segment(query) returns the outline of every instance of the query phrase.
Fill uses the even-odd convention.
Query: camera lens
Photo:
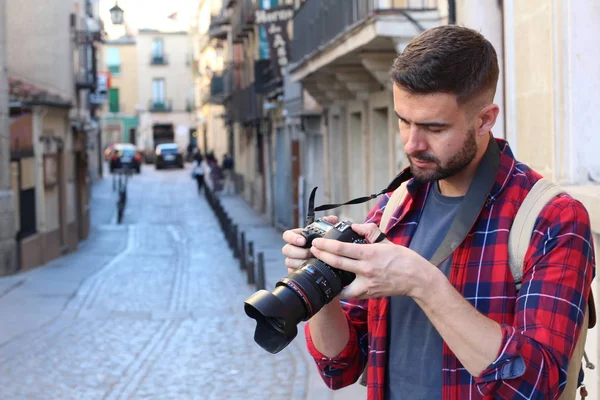
[[[257,344],[272,354],[279,352],[291,342],[297,334],[297,325],[301,322],[309,319],[337,296],[341,290],[355,279],[355,274],[336,269],[315,258],[306,261],[301,268],[291,273],[276,284],[275,290],[271,293],[265,290],[260,290],[246,300],[244,308],[247,315],[256,320],[257,324],[254,338]],[[350,223],[340,223],[327,232],[324,237],[335,239],[346,242],[365,243],[364,239],[350,229]]]
[[[346,279],[342,280],[335,270],[320,260],[310,259],[298,270],[293,272],[277,283],[276,289],[271,293],[265,290],[261,290],[246,300],[245,305],[246,314],[257,321],[257,328],[255,334],[255,341],[263,348],[273,354],[277,353],[287,346],[297,335],[297,325],[301,322],[309,319],[340,293],[342,288],[354,279],[354,274],[342,274]]]

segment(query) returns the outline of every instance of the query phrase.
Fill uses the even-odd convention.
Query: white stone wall
[[[600,100],[598,96],[600,92],[600,57],[597,51],[591,49],[597,49],[600,44],[600,3],[596,0],[581,0],[573,2],[564,2],[563,9],[557,10],[561,18],[565,18],[563,25],[563,36],[558,45],[566,49],[562,65],[563,73],[563,90],[565,98],[565,129],[567,133],[566,142],[570,142],[573,146],[565,161],[565,176],[571,183],[580,183],[589,182],[588,173],[595,181],[600,181],[600,158],[597,154],[600,150],[600,136],[597,131],[597,111],[600,105]]]
[[[74,9],[73,3],[68,1],[9,0],[4,0],[7,6],[6,11],[6,24],[8,44],[8,67],[10,75],[19,78],[60,95],[66,99],[74,99],[73,48],[70,31],[69,16]]]
[[[504,115],[505,111],[504,102],[504,56],[502,18],[502,9],[499,2],[494,1],[486,3],[486,7],[478,6],[485,3],[478,0],[458,0],[456,6],[456,10],[457,24],[476,30],[492,43],[497,54],[500,70],[498,84],[494,102],[500,106],[501,110],[496,122],[493,132],[495,137],[505,138],[505,132]]]
[[[3,0],[0,3],[0,275],[12,272],[16,266],[16,258],[15,260],[16,249],[14,240],[15,230],[15,217],[13,209],[13,194],[11,190],[9,173],[10,169],[9,145],[9,130],[7,110],[8,110],[8,92],[6,62],[6,38],[5,34],[6,24],[5,4]]]

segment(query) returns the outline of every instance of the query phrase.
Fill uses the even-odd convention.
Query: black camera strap
[[[452,254],[464,240],[479,216],[494,185],[498,171],[500,167],[500,158],[501,152],[495,140],[491,138],[488,147],[465,196],[459,207],[451,225],[445,237],[430,260],[432,264],[438,266]]]
[[[462,242],[477,219],[495,182],[500,165],[500,159],[501,151],[495,140],[491,137],[488,147],[465,196],[459,207],[458,211],[446,236],[431,259],[432,264],[438,265],[446,259]],[[341,204],[327,204],[314,208],[314,202],[317,186],[312,190],[309,201],[306,225],[314,222],[315,211],[324,211],[347,205],[360,204],[376,198],[382,194],[392,192],[398,188],[402,183],[412,178],[412,174],[408,168],[398,174],[386,188],[375,194],[354,199]]]
[[[308,210],[306,220],[306,226],[315,221],[315,212],[324,211],[340,207],[346,205],[360,204],[376,198],[383,194],[392,192],[398,188],[403,182],[407,181],[413,177],[409,169],[405,169],[393,179],[393,181],[384,189],[377,193],[353,199],[344,203],[338,204],[325,204],[315,208],[314,203],[316,192],[318,187],[313,188],[309,198]]]

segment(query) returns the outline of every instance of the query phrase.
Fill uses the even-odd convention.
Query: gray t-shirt
[[[385,385],[385,398],[391,400],[403,400],[440,399],[442,392],[442,339],[424,313],[412,298],[405,296],[391,297],[389,309],[388,332],[388,356]],[[442,195],[436,182],[429,194],[417,228],[409,247],[427,259],[431,258],[448,232],[463,197],[447,197]],[[449,277],[452,256],[439,267]]]

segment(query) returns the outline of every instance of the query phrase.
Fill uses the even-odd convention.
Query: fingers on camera
[[[290,269],[296,269],[300,267],[305,261],[305,260],[287,257],[285,261],[285,265]]]
[[[330,215],[322,218],[326,220],[326,221],[332,224],[336,224],[338,221],[338,217],[334,215]]]
[[[311,257],[310,249],[306,249],[298,247],[294,245],[288,244],[286,244],[282,249],[282,254],[288,257],[295,259],[306,259]]]
[[[296,229],[292,230],[289,230],[284,232],[282,236],[283,240],[287,243],[294,244],[298,246],[302,246],[305,242],[305,238],[301,235],[298,233],[302,230],[300,229]]]

